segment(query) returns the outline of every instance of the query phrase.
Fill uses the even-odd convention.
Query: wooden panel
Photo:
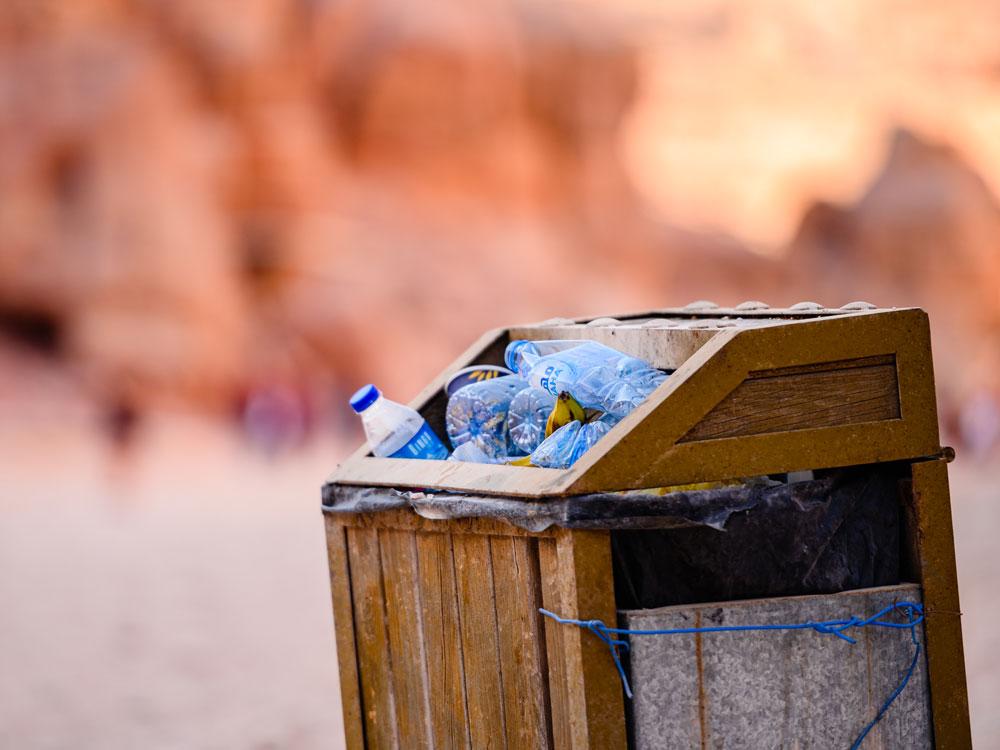
[[[354,622],[360,671],[366,740],[369,748],[400,748],[396,722],[395,698],[391,678],[392,666],[389,648],[378,536],[374,529],[348,529],[347,533],[355,618]]]
[[[913,497],[918,527],[917,540],[917,553],[926,610],[926,642],[936,747],[940,750],[965,749],[972,747],[961,623],[961,617],[946,461],[941,459],[912,464]]]
[[[626,747],[623,694],[616,670],[606,647],[596,638],[579,628],[566,627],[561,635],[567,683],[567,702],[571,748],[597,748],[612,750]],[[557,579],[561,609],[557,614],[576,619],[600,619],[607,623],[616,621],[609,532],[560,530],[556,537]]]
[[[494,603],[493,577],[491,568],[490,543],[488,537],[455,535],[453,539],[455,570],[460,606],[461,643],[467,698],[467,704],[472,748],[501,748],[506,746],[506,739],[497,618]]]
[[[551,528],[538,532],[531,532],[516,526],[506,521],[486,518],[472,518],[450,519],[446,521],[424,518],[407,508],[373,513],[344,513],[328,514],[340,523],[349,526],[363,528],[397,529],[427,533],[445,533],[533,537],[534,538],[554,536],[555,529]],[[338,489],[348,492],[355,488],[344,487]]]
[[[782,368],[760,372],[751,372],[746,380],[716,406],[693,428],[677,442],[685,442],[880,421],[900,418],[900,409],[895,360],[891,356],[843,361],[810,368]]]
[[[567,671],[566,655],[563,640],[565,627],[545,617],[544,628],[547,656],[548,680],[553,746],[556,750],[567,750],[573,747],[570,727],[568,687],[570,676]],[[538,550],[542,591],[542,606],[552,612],[561,613],[566,611],[560,591],[556,542],[551,539],[540,539],[538,543]]]
[[[420,605],[415,537],[413,532],[385,530],[379,532],[386,607],[388,640],[391,657],[393,686],[400,745],[405,748],[433,748],[430,732],[430,697],[427,682],[427,664],[423,642],[422,609]]]
[[[499,633],[499,650],[502,669],[503,696],[508,748],[529,750],[551,747],[548,716],[547,673],[541,619],[538,609],[541,599],[536,543],[526,538],[506,537],[492,537],[490,541]]]
[[[433,534],[417,534],[416,539],[423,626],[430,687],[433,746],[440,748],[471,748],[466,706],[465,681],[462,659],[462,643],[451,536],[443,533]]]
[[[734,750],[779,747],[824,748],[848,747],[877,712],[913,659],[913,648],[908,631],[869,629],[851,631],[855,645],[810,631],[717,633],[664,636],[637,636],[632,638],[633,731],[637,750],[667,747],[725,747]],[[629,628],[648,629],[788,623],[842,619],[853,614],[871,614],[896,601],[919,600],[919,587],[913,584],[829,595],[756,600],[623,612],[623,619]],[[925,662],[921,658],[909,684],[865,742],[865,749],[932,748]]]
[[[612,327],[562,326],[547,326],[514,328],[510,330],[510,339],[548,340],[575,339],[593,340],[644,360],[661,369],[675,370],[679,367],[718,332],[707,329],[654,329],[647,326],[622,324]]]
[[[340,688],[346,746],[350,750],[362,750],[364,746],[364,734],[354,626],[354,618],[351,592],[350,567],[348,561],[346,533],[345,527],[327,516],[325,523],[326,527],[328,558],[332,597]]]
[[[940,449],[927,316],[921,310],[898,310],[855,316],[840,316],[739,330],[726,340],[727,331],[720,332],[568,471],[566,494],[674,485],[758,474],[853,465],[935,456]],[[794,430],[690,442],[677,442],[744,381],[751,371],[798,367],[894,354],[897,365],[900,419]]]

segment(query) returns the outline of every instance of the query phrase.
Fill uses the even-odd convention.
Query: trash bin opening
[[[789,483],[762,489],[753,508],[731,512],[722,529],[707,525],[684,528],[628,530],[612,530],[611,537],[616,603],[618,610],[648,609],[667,606],[793,595],[824,594],[896,584],[912,577],[912,549],[908,509],[908,469],[905,465],[883,464],[819,472],[814,480]]]

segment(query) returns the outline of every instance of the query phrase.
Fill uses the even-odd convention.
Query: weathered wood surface
[[[392,665],[386,621],[385,600],[377,530],[348,528],[347,532],[358,665],[362,690],[362,706],[365,725],[365,735],[369,748],[400,748],[400,742],[396,718],[396,708],[392,677]]]
[[[614,617],[614,600],[608,532],[560,531],[556,537],[470,533],[460,522],[439,521],[436,533],[402,528],[342,525],[339,517],[330,522],[331,573],[335,575],[339,655],[344,687],[345,715],[355,722],[347,727],[352,748],[502,748],[514,750],[542,748],[625,748],[625,720],[620,689],[610,657],[596,644],[550,627],[537,610],[543,604],[581,617]],[[347,586],[341,572],[350,571]]]
[[[939,750],[966,750],[972,747],[959,596],[946,460],[933,460],[912,464],[913,510],[917,520],[916,551],[927,613],[925,626],[936,746]]]
[[[431,697],[430,706],[434,748],[471,748],[467,710],[464,667],[459,616],[459,605],[451,538],[447,533],[436,534],[415,534],[420,582],[419,590],[422,610],[422,622],[428,672],[428,690]]]
[[[785,368],[754,372],[677,442],[686,442],[881,421],[900,418],[899,390],[894,358],[890,356],[849,360],[806,368]]]
[[[331,587],[340,688],[345,736],[347,750],[361,750],[365,746],[354,624],[354,617],[346,534],[346,528],[328,515],[325,520],[327,537],[328,560],[331,582]]]
[[[851,630],[857,645],[811,631],[725,633],[632,637],[630,660],[633,692],[633,730],[637,750],[668,748],[723,748],[729,750],[769,748],[848,748],[864,726],[873,718],[912,660],[913,648],[908,631],[870,628]],[[871,614],[896,601],[920,601],[919,586],[909,584],[829,595],[755,600],[621,612],[625,628],[649,629],[790,623]],[[865,749],[914,750],[933,747],[926,664],[922,654],[909,684],[865,741]]]
[[[661,366],[677,366],[674,374],[568,471],[452,462],[373,458],[360,451],[338,468],[330,480],[343,485],[421,487],[519,497],[557,496],[686,484],[742,476],[933,457],[940,450],[927,317],[920,309],[832,313],[801,319],[767,318],[745,325],[715,329],[662,329],[640,325],[574,328],[578,335],[601,340],[626,351],[646,356]],[[473,358],[456,364],[473,364],[477,355],[495,357],[509,334],[531,333],[533,338],[566,335],[559,325],[492,333],[477,345]],[[451,368],[418,403],[436,423],[444,402],[438,391]]]
[[[562,636],[570,746],[575,749],[598,748],[605,750],[624,750],[626,743],[623,696],[613,663],[603,644],[580,629],[569,628]],[[542,571],[543,577],[554,576],[559,595],[559,609],[555,610],[546,603],[546,609],[574,619],[600,619],[606,622],[614,620],[615,608],[609,531],[572,531],[560,529],[555,537],[556,568]]]

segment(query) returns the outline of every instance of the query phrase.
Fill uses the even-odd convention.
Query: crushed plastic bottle
[[[597,342],[569,340],[551,341],[537,341],[515,340],[508,345],[505,355],[507,366],[533,386],[541,388],[556,397],[561,391],[568,391],[585,408],[598,409],[618,418],[624,417],[643,401],[666,379],[667,375],[642,360],[622,353]]]
[[[556,430],[537,447],[530,455],[530,461],[532,465],[544,468],[569,468],[588,450],[610,431],[612,425],[606,421],[598,420],[592,422],[584,423],[573,421]]]
[[[380,457],[441,460],[448,458],[448,450],[420,414],[411,408],[384,398],[379,390],[370,383],[358,390],[350,399],[350,406],[360,415],[369,445],[374,455]]]
[[[491,464],[502,463],[506,461],[506,457],[492,457],[483,452],[478,446],[475,441],[468,441],[455,448],[448,460],[456,461]]]
[[[525,455],[510,441],[508,426],[508,413],[512,400],[517,393],[527,387],[527,382],[515,376],[505,376],[466,385],[454,393],[449,400],[446,412],[446,428],[453,447],[457,449],[469,442],[473,442],[480,451],[491,459],[501,459],[511,456]]]
[[[547,420],[557,400],[545,390],[535,387],[527,387],[516,394],[510,405],[508,420],[509,438],[518,451],[526,455],[535,450],[545,438],[545,433]]]

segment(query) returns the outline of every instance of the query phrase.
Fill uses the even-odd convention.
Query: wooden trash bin
[[[918,309],[881,310],[861,303],[834,310],[804,303],[782,311],[751,303],[730,310],[704,305],[595,320],[559,321],[487,333],[412,403],[441,436],[444,432],[444,382],[451,373],[470,364],[498,364],[512,339],[594,339],[675,373],[569,470],[375,458],[364,447],[335,470],[323,493],[347,747],[515,748],[751,747],[740,725],[760,715],[753,701],[714,703],[711,658],[735,659],[734,674],[753,674],[754,649],[737,645],[724,653],[689,652],[695,636],[652,637],[635,646],[628,672],[636,684],[636,701],[626,701],[611,652],[592,632],[541,616],[540,607],[572,619],[622,624],[698,616],[709,603],[731,618],[761,607],[829,610],[850,598],[850,608],[894,596],[923,600],[922,657],[905,696],[870,736],[865,747],[971,747],[945,450],[939,443],[927,314]],[[837,578],[828,554],[807,574],[805,590],[753,590],[752,581],[716,588],[739,603],[708,596],[714,584],[684,593],[682,576],[674,575],[674,589],[639,591],[628,580],[628,557],[683,547],[657,541],[679,511],[691,524],[670,534],[712,534],[722,560],[738,535],[705,531],[704,503],[735,501],[763,491],[740,483],[717,491],[644,494],[645,490],[770,475],[775,496],[818,488],[839,471],[865,478],[890,476],[892,490],[877,495],[894,519],[890,564],[857,578]],[[668,715],[654,729],[641,722],[662,711],[648,675],[676,669],[679,689],[692,664],[704,682],[675,708],[699,723],[672,731]],[[829,700],[859,706],[840,715],[844,737],[863,726],[885,680],[871,672],[874,639],[852,646],[864,654],[866,701]],[[826,747],[832,727],[807,720],[786,723],[779,746]],[[766,646],[796,655],[782,674],[788,677],[812,653],[785,640]],[[906,745],[895,744],[890,717],[907,715],[914,727]],[[780,691],[770,696],[787,715],[803,716],[808,705],[783,699]],[[730,514],[727,529],[762,516],[758,505]],[[860,673],[857,659],[832,660],[819,649],[816,662]],[[812,471],[814,479],[799,484],[791,473]],[[638,566],[651,579],[668,570]]]

